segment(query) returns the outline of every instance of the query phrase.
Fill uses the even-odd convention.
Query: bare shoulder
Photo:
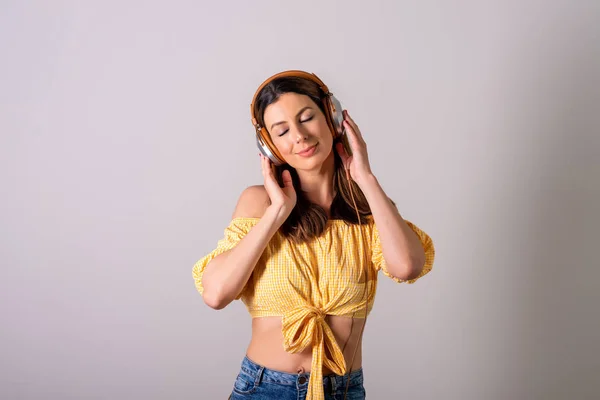
[[[233,214],[233,218],[241,217],[254,218],[261,218],[264,214],[270,204],[270,199],[264,185],[253,185],[244,189],[240,195]]]

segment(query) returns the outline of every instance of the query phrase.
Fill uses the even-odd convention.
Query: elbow
[[[212,291],[207,291],[205,290],[202,296],[205,304],[209,307],[215,310],[220,310],[226,307],[229,302],[225,301],[225,299]]]
[[[403,279],[407,281],[416,279],[417,278],[420,276],[423,270],[423,268],[421,267],[413,267],[415,268],[411,268],[409,273],[407,273]]]
[[[398,266],[388,266],[389,269],[393,276],[403,281],[412,280],[418,278],[421,274],[424,268],[425,261],[420,259],[414,259],[406,262]]]
[[[416,253],[409,256],[407,261],[404,264],[406,273],[405,280],[413,280],[419,277],[422,273],[424,269],[426,260],[425,253],[422,247],[419,247],[419,251]]]
[[[407,265],[406,269],[407,271],[406,279],[404,280],[411,280],[415,279],[419,277],[423,271],[425,263],[425,259],[420,257],[410,261]]]
[[[226,304],[223,302],[216,302],[211,299],[210,300],[205,298],[205,304],[211,308],[215,310],[221,310],[226,307]]]
[[[202,295],[205,304],[209,307],[215,310],[220,310],[224,308],[231,303],[233,299],[229,298],[223,288],[217,287],[213,284],[206,287]]]
[[[213,279],[212,273],[211,275],[209,270],[206,270],[202,278],[202,285],[201,285],[203,289],[201,293],[204,303],[209,307],[216,310],[220,310],[224,308],[228,303],[225,299],[223,286],[217,279]]]

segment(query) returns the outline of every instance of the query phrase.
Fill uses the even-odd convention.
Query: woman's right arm
[[[265,180],[264,186],[251,186],[242,193],[232,217],[259,217],[260,219],[235,247],[217,256],[206,265],[202,280],[204,302],[210,307],[218,310],[223,308],[233,301],[245,286],[269,241],[286,219],[295,205],[296,195],[288,172],[283,174],[284,188],[280,187],[275,180],[268,160],[262,159],[262,167]]]
[[[240,241],[235,247],[217,256],[208,263],[203,274],[202,283],[204,288],[203,297],[205,303],[210,307],[216,309],[222,309],[235,299],[247,282],[265,248],[269,241],[283,223],[277,220],[278,210],[269,205],[259,221]],[[252,192],[256,192],[258,188],[251,188],[245,190],[236,208],[235,216],[248,216],[256,213],[246,213],[242,210],[253,201],[248,197],[254,197]]]

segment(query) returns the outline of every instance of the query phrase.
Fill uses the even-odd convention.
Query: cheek
[[[322,133],[320,139],[321,142],[329,147],[333,146],[333,137],[328,125],[326,124],[322,127],[321,131]]]
[[[323,139],[328,140],[333,140],[332,135],[332,133],[329,127],[329,126],[325,120],[323,120],[319,127],[319,132],[322,134],[320,135]]]
[[[288,139],[289,135],[285,135],[281,137],[276,136],[271,138],[277,149],[282,155],[286,156],[292,153],[294,144]]]

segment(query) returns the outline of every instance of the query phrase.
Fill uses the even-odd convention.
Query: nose
[[[300,143],[302,140],[307,138],[307,136],[305,132],[300,128],[296,128],[294,131],[294,135],[293,136],[296,141],[296,143]]]

